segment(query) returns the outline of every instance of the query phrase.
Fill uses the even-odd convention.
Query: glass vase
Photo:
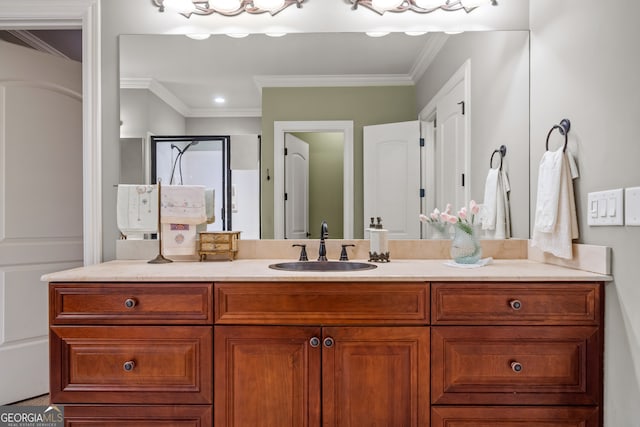
[[[472,264],[476,263],[481,259],[482,251],[478,235],[473,225],[457,223],[453,225],[454,232],[451,243],[450,253],[452,258],[456,263],[465,264]]]
[[[436,240],[451,239],[450,228],[450,224],[445,222],[427,222],[426,225],[426,238]]]

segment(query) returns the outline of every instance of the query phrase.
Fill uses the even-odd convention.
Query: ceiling
[[[65,58],[71,59],[80,62],[82,61],[82,31],[70,29],[68,30],[12,30],[0,31],[0,39],[4,40],[8,42],[31,48]]]
[[[393,33],[384,37],[374,38],[361,33],[298,33],[275,38],[262,34],[253,34],[245,38],[235,38],[224,35],[213,36],[206,40],[194,40],[182,35],[120,35],[120,68],[121,88],[146,88],[151,90],[185,116],[198,117],[233,116],[259,116],[261,109],[261,88],[266,87],[407,85],[415,83],[446,38],[442,33],[435,33],[418,36],[409,36],[403,33]],[[226,99],[225,105],[215,105],[213,98],[220,95]]]

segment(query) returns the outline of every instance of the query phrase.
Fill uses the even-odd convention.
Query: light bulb
[[[186,34],[186,36],[194,40],[205,40],[209,38],[211,34],[205,33],[195,33],[191,34]]]
[[[253,0],[253,6],[262,10],[273,11],[277,10],[283,7],[286,1],[282,0]]]
[[[416,5],[421,8],[426,9],[432,9],[437,8],[441,6],[445,3],[443,0],[415,0]]]
[[[249,36],[249,33],[228,33],[227,36],[234,38],[243,38]]]
[[[409,36],[421,36],[427,34],[427,31],[405,31],[405,34]]]
[[[195,6],[191,0],[164,0],[162,4],[166,10],[175,11],[181,13],[186,13],[191,12],[195,10]]]
[[[372,6],[377,9],[382,10],[390,10],[394,9],[398,7],[404,3],[404,0],[372,0]]]
[[[230,12],[238,10],[240,8],[241,2],[240,0],[210,0],[210,4],[212,8],[218,10],[226,12]]]
[[[285,36],[288,33],[284,32],[266,32],[265,35],[276,38]]]
[[[377,37],[383,37],[389,34],[389,32],[375,31],[371,31],[373,32],[367,32],[365,33],[367,36],[376,38]]]

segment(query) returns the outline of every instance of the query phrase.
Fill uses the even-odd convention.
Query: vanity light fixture
[[[179,13],[188,18],[193,14],[198,15],[210,15],[216,13],[225,16],[235,16],[245,12],[252,14],[259,14],[267,12],[273,16],[290,6],[295,4],[299,9],[305,0],[151,0],[154,6],[158,8],[160,12],[171,10]]]
[[[490,4],[497,6],[499,0],[348,0],[352,5],[353,11],[359,6],[363,6],[376,12],[381,15],[387,12],[404,12],[410,10],[419,13],[430,13],[437,10],[450,11],[454,11],[463,10],[468,13],[476,8],[485,4]]]

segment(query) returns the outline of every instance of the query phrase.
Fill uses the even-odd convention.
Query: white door
[[[437,101],[436,112],[437,119],[435,152],[436,162],[436,206],[442,211],[447,203],[451,203],[455,212],[468,202],[468,186],[466,182],[470,176],[466,169],[467,157],[465,142],[466,123],[463,114],[465,98],[464,89],[465,82],[461,81],[454,86]]]
[[[309,144],[291,134],[285,134],[285,238],[290,239],[305,239],[308,237],[309,225],[309,214],[308,210],[309,202]]]
[[[404,122],[367,126],[363,127],[363,178],[364,216],[365,238],[369,236],[367,232],[371,217],[381,217],[384,227],[389,231],[389,239],[420,239],[420,224],[418,216],[420,212],[420,126],[419,121]]]
[[[39,280],[42,274],[82,265],[83,249],[82,182],[82,79],[81,64],[0,41],[0,167],[0,382],[0,405],[47,393],[49,380],[48,359],[48,298],[47,285]]]

